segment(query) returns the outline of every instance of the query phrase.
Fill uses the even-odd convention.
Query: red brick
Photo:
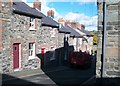
[[[2,4],[1,0],[0,1],[0,10],[2,10]]]
[[[27,23],[28,21],[28,27],[27,27],[29,31],[30,25],[30,17],[28,17],[27,21],[28,19]]]
[[[37,18],[35,18],[35,28],[37,31]]]
[[[33,7],[39,9],[41,12],[41,2],[37,1],[33,3]]]
[[[1,34],[0,35],[0,42],[1,42],[3,38]]]
[[[118,56],[119,51],[118,48],[107,48],[106,51],[106,55],[111,57]]]
[[[30,37],[29,42],[33,43],[37,41],[36,40],[35,38],[31,38]]]
[[[1,41],[0,44],[0,52],[3,48],[2,42]]]
[[[2,26],[2,19],[0,19],[0,29]]]
[[[21,43],[22,42],[22,38],[21,38],[14,40],[13,38],[11,41],[11,45],[13,45],[15,43]]]
[[[3,31],[4,30],[0,28],[0,35]]]
[[[2,19],[0,19],[0,52],[3,48],[2,41],[3,38],[2,37],[2,30],[3,32],[2,27]],[[0,5],[1,3],[1,1],[2,0],[0,0]],[[1,8],[0,9],[1,11]],[[1,7],[1,5],[0,6]]]

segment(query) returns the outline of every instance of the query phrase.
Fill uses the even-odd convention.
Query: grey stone
[[[115,57],[111,58],[110,56],[109,60],[110,62],[114,62],[118,63],[118,57]]]
[[[107,9],[108,8],[107,10],[118,10],[118,5],[108,5]]]
[[[106,30],[113,30],[113,26],[110,25],[106,27]]]
[[[112,21],[108,22],[107,21],[107,25],[118,25],[118,20],[117,22],[118,18],[117,18],[116,22],[110,22]]]
[[[107,19],[106,38],[106,48],[118,48],[119,46],[119,34],[120,36],[119,26],[120,14],[119,16],[120,12],[119,10],[120,8],[120,2],[118,3],[117,1],[111,0],[108,2],[107,3],[107,14],[106,18],[107,16],[106,20]],[[116,72],[119,71],[119,65],[118,67],[119,60],[118,58],[120,57],[115,57],[119,55],[113,56],[111,57],[112,56],[106,55],[108,54],[110,53],[105,53],[107,54],[105,55],[110,57],[107,57],[106,56],[105,65],[105,74],[106,72],[105,76],[107,77],[111,77],[116,76],[114,77],[119,77],[119,73]],[[98,77],[100,74],[100,69],[98,68],[101,68],[101,65],[99,65],[100,60],[101,61],[100,57],[101,58],[102,42],[101,37],[102,39],[102,10],[100,11],[98,11],[98,33],[99,31],[98,35],[98,39],[99,39],[98,45],[97,58],[98,58],[96,64],[96,73]],[[98,6],[99,8],[99,5],[103,5],[102,4],[98,4]],[[117,70],[115,71],[110,71],[112,70]],[[100,9],[101,8],[97,9],[100,10]],[[109,50],[106,51],[109,52]],[[102,2],[97,2],[100,3]]]
[[[119,76],[120,76],[120,72],[112,71],[107,71],[107,74],[111,76],[111,75],[114,76],[112,75]]]
[[[119,70],[119,67],[117,66],[115,66],[115,70]]]
[[[110,31],[109,30],[108,35],[118,35],[120,33],[117,31]]]

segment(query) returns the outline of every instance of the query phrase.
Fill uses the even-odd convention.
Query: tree
[[[98,32],[96,31],[91,31],[92,32],[90,32],[92,36],[93,34],[93,45],[97,45],[98,43]]]

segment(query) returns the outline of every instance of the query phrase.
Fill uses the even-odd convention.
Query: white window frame
[[[36,51],[35,47],[35,43],[34,42],[32,43],[33,42],[29,43],[29,55],[29,59],[33,59],[36,58],[35,53],[35,49]],[[33,44],[33,49],[30,49],[30,44]],[[30,55],[31,51],[32,53],[32,55]]]
[[[36,30],[35,27],[35,18],[34,17],[30,17],[30,25],[29,30]]]
[[[51,37],[53,37],[54,38],[56,34],[55,30],[57,29],[53,28],[51,30]]]

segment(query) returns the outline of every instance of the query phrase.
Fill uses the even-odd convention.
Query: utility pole
[[[105,1],[107,0],[103,0],[103,25],[102,38],[102,49],[101,62],[102,62],[101,67],[101,79],[105,78],[104,77],[105,72],[104,74],[105,71],[104,69],[105,57],[105,53],[106,49],[105,51],[106,47],[106,2]]]

